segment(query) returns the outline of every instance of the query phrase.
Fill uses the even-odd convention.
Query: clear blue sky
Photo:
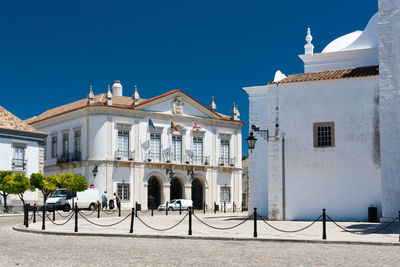
[[[311,27],[315,51],[319,52],[335,38],[358,29],[363,30],[369,19],[377,10],[377,0],[311,0],[305,1],[283,0],[278,1],[256,0],[239,1],[221,0],[100,1],[13,1],[0,2],[0,67],[1,105],[22,119],[29,118],[53,107],[86,97],[89,85],[93,85],[95,94],[106,92],[107,85],[118,79],[124,85],[124,95],[132,95],[133,85],[137,83],[141,97],[149,98],[174,89],[181,89],[208,107],[211,96],[215,96],[218,112],[230,114],[233,101],[238,104],[242,120],[248,122],[248,97],[241,87],[260,85],[272,80],[277,69],[287,74],[299,73],[303,71],[302,61],[296,56],[303,53],[307,26]],[[243,153],[247,154],[247,145],[244,140],[247,136],[248,124],[243,127]]]

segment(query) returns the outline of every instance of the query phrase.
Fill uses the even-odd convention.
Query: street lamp
[[[96,177],[96,176],[98,172],[98,167],[99,166],[95,165],[92,171],[94,177]]]
[[[257,140],[258,139],[254,137],[253,132],[252,130],[250,133],[250,135],[246,140],[248,144],[248,148],[250,151],[251,153],[254,148],[255,148],[255,144]]]

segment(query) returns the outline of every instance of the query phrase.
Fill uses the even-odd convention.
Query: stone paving
[[[192,237],[217,238],[236,238],[243,239],[248,238],[252,239],[254,230],[254,220],[250,218],[239,226],[228,230],[220,230],[209,227],[201,222],[202,221],[214,227],[224,228],[236,226],[247,218],[247,213],[208,213],[196,212],[196,217],[192,216]],[[381,232],[373,234],[365,234],[385,225],[385,224],[358,222],[338,222],[339,225],[344,227],[350,231],[355,231],[360,234],[355,234],[349,233],[339,228],[331,222],[327,222],[327,241],[379,243],[400,245],[399,238],[399,227],[397,222],[392,224]],[[179,215],[179,212],[170,212],[167,217],[164,212],[158,212],[152,217],[149,212],[145,213],[138,212],[139,218],[134,218],[134,231],[133,235],[146,236],[163,236],[188,237],[188,224],[189,218],[186,211]],[[96,234],[100,233],[105,234],[121,234],[128,235],[130,228],[130,217],[126,218],[122,223],[109,227],[102,227],[91,224],[89,221],[102,225],[108,225],[118,222],[130,214],[128,211],[124,211],[121,217],[115,217],[117,213],[109,215],[102,212],[100,220],[96,217],[96,213],[87,217],[88,221],[80,216],[78,218],[78,232]],[[297,240],[318,241],[322,241],[322,222],[319,221],[303,231],[292,233],[280,232],[267,225],[264,221],[259,219],[257,222],[257,239],[280,240]],[[271,225],[282,230],[291,231],[303,228],[311,224],[311,222],[289,221],[269,221]],[[55,232],[74,233],[74,217],[67,224],[60,226],[54,224],[46,220],[46,232]],[[29,229],[41,231],[41,221],[35,224],[30,224]],[[182,221],[179,225],[167,231],[157,231],[148,227],[163,229],[169,228]],[[66,221],[66,218],[57,218],[56,223],[60,224]],[[89,214],[89,211],[84,211],[84,214]]]
[[[27,266],[31,267],[40,266],[199,266],[320,266],[324,265],[335,266],[400,266],[400,248],[396,246],[366,245],[357,245],[322,243],[266,242],[213,240],[176,239],[154,238],[131,238],[84,236],[71,236],[45,235],[17,232],[12,230],[13,226],[22,222],[22,217],[1,217],[0,222],[0,266]],[[175,221],[178,217],[170,216],[170,222]],[[58,216],[55,220],[60,223],[63,219]],[[73,231],[72,225],[66,230]],[[109,218],[110,221],[117,218]],[[231,221],[227,220],[226,224]]]

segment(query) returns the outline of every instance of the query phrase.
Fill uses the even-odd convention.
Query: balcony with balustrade
[[[12,161],[12,171],[19,172],[25,172],[27,169],[27,161],[28,160],[24,159],[13,158]]]

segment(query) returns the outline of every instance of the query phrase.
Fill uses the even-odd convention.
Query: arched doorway
[[[170,199],[181,199],[182,197],[182,185],[178,178],[177,177],[173,177],[171,180],[170,185],[171,183],[170,190]]]
[[[198,178],[195,178],[192,182],[192,194],[193,208],[196,209],[203,209],[203,205],[204,201],[203,196],[203,186],[201,182]]]
[[[152,207],[156,209],[157,209],[161,202],[161,186],[159,181],[156,177],[152,176],[154,177],[150,177],[148,181],[148,207],[149,209]]]

